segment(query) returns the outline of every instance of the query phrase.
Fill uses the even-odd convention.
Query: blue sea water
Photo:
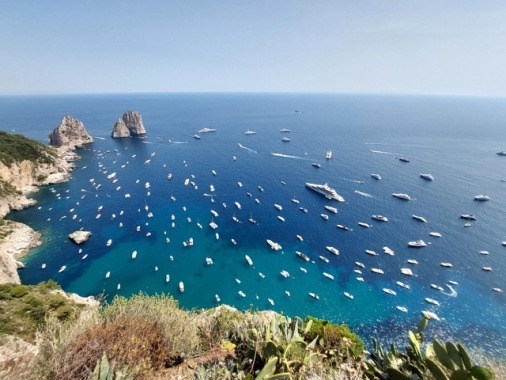
[[[433,311],[443,319],[430,322],[427,335],[456,339],[491,352],[506,349],[506,293],[493,292],[493,287],[505,289],[506,258],[506,195],[506,158],[495,154],[506,149],[506,99],[394,96],[250,94],[135,94],[0,98],[0,129],[46,142],[48,134],[67,113],[82,121],[95,142],[78,151],[81,157],[69,182],[45,187],[33,195],[38,205],[7,216],[42,232],[43,246],[33,250],[20,274],[23,283],[32,284],[53,278],[66,290],[85,295],[128,296],[139,292],[172,294],[185,308],[207,308],[217,305],[216,293],[224,303],[243,309],[273,309],[289,315],[314,316],[348,324],[367,341],[373,336],[403,344],[406,330],[415,326],[423,310]],[[111,139],[110,134],[113,123],[128,109],[140,111],[148,133],[145,138]],[[347,201],[340,204],[305,188],[306,182],[330,184]],[[91,239],[80,247],[69,241],[68,234],[81,228],[92,231]],[[408,248],[407,243],[422,238],[429,246],[419,249]],[[478,219],[466,228],[460,214],[474,214]],[[392,197],[392,192],[408,193],[414,200],[408,202]],[[492,200],[483,203],[472,200],[476,194],[488,194]],[[282,251],[270,250],[266,238],[282,244]],[[217,129],[196,139],[192,136],[204,127]],[[387,224],[370,219],[374,213],[389,217]],[[297,249],[312,259],[308,264],[295,255]],[[422,180],[419,173],[432,173],[434,181]],[[208,227],[216,210],[217,231]],[[399,269],[410,267],[414,276],[403,276]],[[455,281],[456,296],[450,296],[449,281]],[[384,245],[396,251],[393,257],[382,252]],[[325,210],[325,204],[339,208],[336,215]],[[335,246],[341,253],[335,257],[325,247]],[[426,224],[412,218],[413,213],[427,218]],[[439,301],[440,307],[425,302],[426,297]],[[351,227],[348,232],[336,228],[337,223]],[[381,268],[385,275],[373,274],[370,268]],[[397,286],[397,280],[409,284],[410,290]],[[194,239],[193,247],[182,246],[190,237]],[[366,248],[378,252],[378,257],[365,254]],[[177,291],[180,280],[185,284],[184,294]],[[368,222],[373,228],[361,228],[357,222]],[[382,288],[394,289],[396,297],[385,293]],[[428,236],[431,231],[441,232],[442,238]],[[325,154],[330,148],[334,157],[326,161]],[[280,275],[282,269],[291,273],[288,279]],[[451,269],[441,267],[440,262],[452,263]],[[253,259],[253,266],[247,265],[245,254]],[[322,276],[324,271],[334,276],[334,281]],[[319,301],[308,296],[309,291],[319,295]],[[395,306],[406,306],[408,313],[400,312]],[[418,266],[406,263],[409,258],[418,261]],[[371,173],[381,174],[381,180],[372,179]],[[443,287],[443,291],[432,289],[431,283]],[[256,135],[244,135],[245,130],[254,130]],[[329,221],[322,220],[321,212],[329,215]],[[329,264],[319,259],[319,255],[329,258]],[[354,295],[354,300],[344,296],[344,291]],[[363,270],[354,263],[358,261],[366,265]],[[322,164],[319,169],[312,166],[313,161]],[[407,156],[409,164],[397,160]],[[215,263],[206,266],[207,256]],[[252,216],[258,224],[247,222]],[[184,185],[186,178],[195,184]],[[285,135],[291,142],[280,141]]]

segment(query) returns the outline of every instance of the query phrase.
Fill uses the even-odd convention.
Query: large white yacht
[[[409,201],[413,199],[407,194],[403,193],[392,193],[392,196],[397,198]]]
[[[408,242],[408,246],[414,248],[418,248],[425,247],[428,245],[422,240],[415,240],[417,241],[412,241]]]
[[[297,256],[304,260],[308,262],[310,261],[309,257],[303,253],[299,251],[297,251],[295,252]]]
[[[283,247],[279,244],[269,239],[266,240],[271,249],[276,250],[281,250],[282,248]]]
[[[427,223],[427,220],[423,217],[416,215],[413,214],[412,217],[414,219],[424,223]]]
[[[490,199],[490,197],[488,195],[484,194],[479,194],[481,195],[476,195],[474,198],[474,200],[479,201],[489,201]]]
[[[216,130],[217,129],[213,129],[205,127],[205,128],[200,129],[198,132],[199,133],[204,133],[215,132]]]
[[[434,177],[429,173],[421,173],[420,176],[422,178],[429,181],[433,181],[434,179]]]
[[[339,201],[339,202],[343,202],[346,200],[341,196],[333,189],[326,183],[322,185],[323,184],[319,184],[307,183],[304,185],[310,189],[318,193],[322,194],[329,199],[333,199]]]
[[[339,250],[334,247],[330,246],[326,246],[326,248],[327,250],[335,255],[339,255]]]
[[[383,222],[387,222],[388,220],[388,218],[382,215],[376,214],[371,216],[372,219],[377,220]]]

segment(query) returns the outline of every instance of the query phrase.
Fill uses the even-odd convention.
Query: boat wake
[[[394,155],[395,153],[388,152],[377,150],[370,150],[371,153],[384,154]]]
[[[450,285],[446,285],[451,291],[452,292],[448,293],[443,292],[441,293],[451,297],[456,297],[457,295],[457,293],[455,289]]]
[[[244,146],[242,144],[238,143],[238,146],[243,149],[247,150],[253,153],[256,153],[257,155],[258,152],[254,150]]]
[[[94,136],[94,138],[102,140],[106,140],[106,138],[97,136]]]
[[[169,139],[169,143],[176,144],[184,144],[189,142],[179,141],[174,141],[171,139]]]
[[[283,154],[281,153],[271,153],[271,155],[278,157],[290,158],[294,159],[307,160],[311,160],[311,159],[303,157],[296,156]]]
[[[154,144],[154,142],[144,141],[142,141],[142,143],[147,144]]]
[[[354,192],[358,194],[369,198],[373,198],[373,196],[371,194],[359,191],[360,190],[355,190]]]

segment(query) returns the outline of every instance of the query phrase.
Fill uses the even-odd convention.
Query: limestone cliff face
[[[142,118],[140,113],[136,111],[128,111],[124,113],[122,118],[117,121],[113,127],[111,135],[114,138],[120,138],[129,137],[135,135],[145,135],[146,131],[142,121]]]
[[[67,115],[62,120],[59,126],[49,134],[50,146],[60,147],[64,146],[73,149],[81,147],[85,144],[93,142],[93,138],[87,133],[83,123],[69,115]]]

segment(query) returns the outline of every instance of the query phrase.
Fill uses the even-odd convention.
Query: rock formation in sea
[[[83,231],[79,230],[81,231],[76,231],[70,234],[69,233],[69,238],[77,244],[82,244],[82,243],[87,241],[92,234],[90,231]]]
[[[76,148],[81,148],[85,144],[93,142],[93,138],[88,134],[82,122],[67,114],[62,120],[59,126],[49,134],[49,145],[56,147],[60,147],[64,146],[69,148],[72,150]]]
[[[136,111],[126,111],[123,115],[113,126],[111,136],[114,138],[121,138],[128,137],[136,135],[145,135],[146,131],[142,121],[142,118],[140,113]]]

